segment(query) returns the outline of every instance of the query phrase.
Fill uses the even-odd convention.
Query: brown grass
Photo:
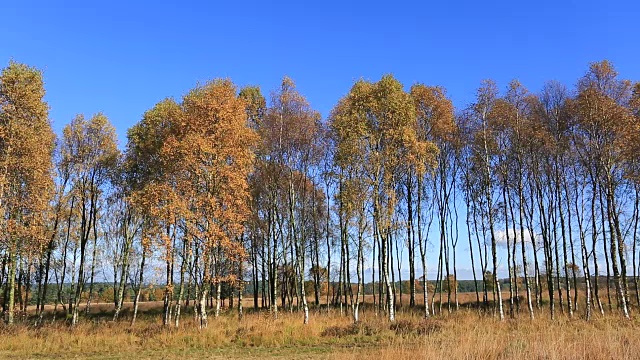
[[[265,313],[248,313],[241,322],[232,310],[217,319],[211,318],[208,330],[197,330],[191,313],[184,315],[181,329],[166,329],[161,326],[159,315],[145,316],[133,327],[129,327],[128,318],[116,323],[104,320],[84,321],[73,329],[62,322],[37,327],[21,324],[11,327],[0,327],[0,358],[106,358],[110,359],[129,358],[147,359],[156,358],[174,359],[191,358],[251,358],[262,357],[290,359],[458,359],[640,359],[640,323],[636,320],[624,321],[614,314],[596,318],[592,321],[561,319],[551,321],[546,314],[540,312],[533,322],[523,313],[519,318],[501,322],[489,315],[481,315],[471,310],[462,310],[458,313],[446,314],[427,320],[421,319],[419,312],[400,311],[397,322],[391,324],[370,310],[363,313],[361,323],[354,326],[348,316],[342,316],[337,312],[312,312],[309,326],[302,325],[301,314],[282,312],[276,321]]]

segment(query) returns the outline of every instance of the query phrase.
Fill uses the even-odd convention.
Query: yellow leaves
[[[48,106],[43,100],[45,93],[42,73],[38,70],[29,66],[11,61],[7,67],[2,70],[0,85],[0,105],[3,109],[0,112],[3,116],[12,117],[19,116],[23,118],[25,126],[40,126],[43,124],[40,120],[45,119],[48,115]]]
[[[29,246],[36,249],[44,239],[45,228],[42,223],[42,215],[48,203],[53,185],[52,176],[52,156],[54,137],[48,117],[48,106],[43,99],[45,93],[41,72],[35,69],[19,63],[10,62],[9,66],[3,69],[0,75],[0,145],[0,195],[3,216],[0,226],[3,233],[0,242],[20,240],[22,246]]]
[[[417,172],[420,176],[436,165],[437,147],[421,125],[435,126],[440,133],[453,132],[453,107],[441,88],[430,88],[420,85],[413,86],[411,95],[404,91],[402,84],[390,75],[386,75],[375,84],[361,80],[355,83],[349,94],[342,99],[331,113],[330,124],[336,144],[335,163],[341,170],[345,178],[339,194],[348,214],[362,208],[361,202],[369,200],[364,194],[371,195],[377,223],[382,228],[392,223],[393,214],[398,198],[396,186],[405,174]]]
[[[63,130],[63,140],[61,150],[62,162],[68,164],[75,175],[87,181],[89,177],[93,177],[93,181],[99,183],[105,180],[106,175],[114,169],[120,155],[117,145],[117,136],[114,128],[104,114],[97,113],[88,120],[82,115],[77,115]]]
[[[125,165],[129,176],[130,184],[133,188],[137,188],[154,179],[161,177],[164,172],[163,167],[171,164],[162,163],[161,151],[171,133],[174,132],[177,125],[182,123],[182,108],[172,99],[165,99],[146,112],[140,122],[129,129],[128,134],[127,154]]]
[[[356,82],[347,96],[342,99],[332,112],[330,118],[332,130],[337,141],[336,164],[344,169],[353,169],[372,179],[377,178],[390,182],[406,168],[412,167],[421,174],[434,166],[438,149],[434,142],[436,134],[438,140],[451,141],[457,129],[454,120],[452,102],[445,96],[443,88],[429,87],[419,84],[412,87],[411,94],[404,92],[402,84],[388,74],[375,84],[361,80]],[[384,173],[389,175],[380,177]]]

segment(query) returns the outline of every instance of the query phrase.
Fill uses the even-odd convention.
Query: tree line
[[[592,63],[573,89],[552,80],[535,94],[514,79],[502,92],[492,80],[482,81],[472,104],[456,110],[443,87],[415,84],[408,90],[390,74],[376,82],[358,80],[324,120],[286,76],[267,100],[258,86],[239,88],[229,80],[217,79],[195,87],[178,100],[169,97],[152,107],[128,130],[126,147],[119,149],[115,129],[104,114],[74,117],[57,138],[49,120],[42,72],[13,61],[0,74],[0,299],[8,324],[35,299],[35,322],[43,322],[47,300],[54,298],[53,322],[60,308],[71,325],[90,312],[97,285],[107,279],[113,283],[114,322],[119,317],[127,294],[133,294],[133,323],[136,317],[144,284],[163,284],[163,325],[178,327],[184,307],[191,305],[200,327],[207,327],[209,314],[220,316],[223,292],[236,301],[239,317],[243,317],[243,294],[251,294],[255,311],[298,311],[306,324],[313,308],[317,314],[334,308],[358,321],[367,291],[374,310],[394,322],[396,309],[409,306],[427,317],[459,309],[458,263],[469,260],[473,277],[474,306],[502,319],[524,312],[532,319],[545,308],[552,318],[560,314],[590,319],[594,313],[617,312],[627,319],[640,304],[637,237],[640,214],[640,181],[637,154],[640,143],[640,84],[621,79],[609,61]],[[430,253],[438,262],[427,262]],[[506,262],[497,253],[506,253]]]

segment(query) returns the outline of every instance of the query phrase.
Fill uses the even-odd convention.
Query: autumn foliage
[[[324,119],[288,76],[266,98],[258,86],[239,88],[227,79],[216,79],[196,86],[178,99],[167,98],[154,105],[128,130],[126,144],[119,145],[115,128],[104,113],[71,118],[56,141],[48,115],[42,72],[12,61],[0,74],[0,294],[7,323],[16,323],[16,312],[25,322],[64,321],[76,327],[93,315],[97,300],[109,299],[111,321],[135,320],[142,303],[153,298],[162,302],[162,326],[179,328],[185,312],[194,313],[193,326],[207,328],[209,313],[217,318],[235,307],[241,319],[249,296],[253,310],[276,322],[283,313],[298,314],[305,326],[323,314],[347,316],[355,324],[331,330],[338,334],[364,331],[360,324],[381,313],[392,324],[390,329],[402,335],[426,330],[405,317],[443,317],[467,308],[498,319],[542,316],[592,319],[605,314],[631,320],[640,306],[639,278],[640,168],[637,157],[640,140],[640,85],[621,78],[609,61],[592,63],[573,90],[558,82],[547,82],[536,94],[514,79],[502,90],[493,80],[482,81],[471,104],[455,107],[444,87],[416,83],[408,88],[390,74],[376,81],[357,80]],[[470,264],[463,276],[460,263]]]

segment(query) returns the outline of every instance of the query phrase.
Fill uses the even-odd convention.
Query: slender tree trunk
[[[271,301],[270,299],[271,307],[271,311],[275,320],[278,318],[277,295],[277,244],[275,231],[275,227],[271,226],[273,246],[273,250],[270,258],[271,264],[270,278],[271,286]],[[275,215],[275,203],[273,203],[272,208]]]
[[[238,316],[239,320],[242,320],[244,316],[243,307],[242,300],[243,302],[244,283],[245,285],[243,278],[244,274],[242,261],[241,260],[238,264],[238,279],[240,285],[238,287]],[[231,296],[233,297],[233,293]]]
[[[200,297],[198,305],[198,325],[200,329],[206,329],[208,325],[207,313],[206,306],[206,301],[208,293],[207,288],[207,286],[203,286],[201,290]]]
[[[304,283],[304,273],[305,269],[304,264],[304,245],[299,244],[296,235],[297,230],[294,211],[295,195],[293,184],[293,171],[290,169],[289,194],[289,218],[291,238],[294,244],[296,252],[295,265],[295,272],[298,276],[299,292],[299,300],[298,305],[299,307],[301,302],[304,314],[303,319],[303,323],[306,325],[309,321],[309,312]],[[304,242],[304,239],[300,240]]]
[[[186,237],[183,238],[182,262],[180,268],[180,284],[178,292],[178,298],[175,306],[175,310],[174,319],[175,327],[178,328],[179,326],[181,311],[182,303],[184,294],[185,272],[187,266],[188,252],[187,254],[188,246],[188,242]]]
[[[92,299],[94,286],[95,270],[97,258],[97,228],[95,223],[96,221],[96,217],[94,214],[93,226],[93,230],[94,238],[93,247],[92,260],[90,276],[90,283],[86,309],[85,310],[85,314],[88,315],[90,314],[90,307]]]
[[[637,269],[638,271],[638,264],[636,259],[637,255],[638,226],[640,215],[640,194],[639,189],[637,184],[634,188],[635,192],[634,212],[633,219],[633,235],[632,256],[633,276],[636,298],[636,303],[640,308],[640,296],[638,276]]]
[[[217,281],[216,286],[216,292],[215,296],[216,296],[214,317],[217,318],[219,317],[221,308],[221,299],[222,281]]]
[[[523,189],[522,178],[518,176],[518,192],[519,214],[521,250],[523,264],[524,282],[526,291],[527,301],[528,308],[530,317],[533,321],[534,317],[534,313],[532,303],[531,291],[529,282],[528,273],[528,268],[526,252],[525,239],[524,222],[523,218],[524,212],[524,202]],[[533,241],[533,237],[531,237],[532,243]],[[520,170],[522,169],[520,166]]]
[[[330,196],[329,185],[328,180],[325,184],[326,194],[326,221],[325,236],[327,251],[327,292],[326,296],[327,308],[327,313],[329,313],[330,307],[329,294],[331,267],[331,255],[330,232]],[[374,308],[375,306],[375,293],[374,295]]]
[[[15,245],[11,245],[9,248],[8,258],[9,260],[9,268],[7,284],[8,292],[7,319],[7,324],[12,325],[14,322],[15,293],[16,264],[17,260],[17,253],[15,249]]]
[[[607,293],[607,298],[609,310],[611,312],[613,311],[611,295],[610,289],[611,279],[611,266],[609,257],[612,252],[607,252],[607,238],[606,223],[605,211],[608,213],[603,202],[602,194],[604,190],[602,189],[602,185],[600,185],[598,195],[600,207],[600,217],[602,229],[603,247],[603,252],[605,260],[607,275],[606,279]],[[615,240],[611,239],[609,240],[613,242]]]
[[[365,209],[363,208],[359,218],[358,244],[357,259],[357,291],[355,304],[353,310],[353,319],[355,323],[359,322],[360,318],[359,319],[360,296],[363,291],[361,271],[362,269],[361,265],[363,257],[363,238],[364,226],[363,222],[364,218],[364,213]]]
[[[596,210],[595,212],[596,203],[597,191],[595,182],[592,182],[592,188],[591,186],[592,194],[591,210],[592,228],[592,243],[591,252],[593,256],[594,270],[595,277],[594,284],[594,292],[595,302],[598,306],[601,315],[604,315],[604,309],[600,298],[599,291],[599,272],[596,247],[597,245],[597,240],[598,234],[596,220]],[[606,258],[606,252],[605,255]]]
[[[409,264],[409,287],[410,297],[409,306],[413,308],[416,305],[415,300],[416,293],[415,278],[415,235],[413,220],[413,189],[412,182],[413,174],[409,173],[407,176],[407,214],[407,240]]]
[[[507,246],[507,265],[509,284],[509,307],[510,317],[513,318],[515,317],[514,306],[514,273],[511,272],[516,270],[511,268],[512,260],[511,243],[510,238],[508,226],[509,226],[509,221],[507,207],[507,196],[506,198],[507,186],[504,182],[502,191],[503,203],[503,208],[505,220],[505,234]],[[514,247],[515,245],[515,238],[514,240]]]
[[[470,226],[470,212],[467,208],[466,219],[466,224],[469,244],[469,248],[473,278],[476,298],[476,305],[479,309],[480,305],[480,298],[478,284],[475,267],[475,262],[474,258],[472,238]],[[468,197],[467,199],[467,204],[469,204]]]
[[[614,210],[613,190],[611,189],[611,185],[607,185],[606,195],[607,199],[607,219],[609,223],[611,246],[610,244],[611,256],[611,261],[614,279],[618,300],[618,306],[623,315],[626,319],[630,318],[627,305],[627,297],[625,293],[624,282],[622,278],[624,277],[624,271],[619,271],[617,257],[620,256],[620,264],[623,268],[626,264],[624,258],[624,248],[618,253],[617,247],[624,242],[618,241],[617,237],[620,236],[620,232],[614,218],[615,208]]]
[[[138,308],[140,297],[141,291],[143,286],[144,278],[144,270],[146,258],[146,250],[143,249],[142,256],[139,273],[138,286],[135,292],[133,307],[133,313],[132,317],[131,326],[135,324],[137,318]]]
[[[577,268],[577,264],[575,254],[575,248],[573,232],[572,224],[573,222],[573,214],[569,197],[569,185],[565,176],[564,184],[566,201],[567,211],[567,215],[568,233],[571,255],[571,266],[573,289],[574,292],[573,297],[573,307],[574,311],[578,311],[578,296],[577,273],[576,275]]]
[[[582,209],[579,208],[579,203],[577,190],[576,189],[575,203],[576,217],[580,236],[581,252],[585,284],[585,319],[590,321],[592,309],[592,292],[591,279],[589,265],[589,258],[586,243],[586,231],[583,230],[583,217],[584,201],[581,205]]]

